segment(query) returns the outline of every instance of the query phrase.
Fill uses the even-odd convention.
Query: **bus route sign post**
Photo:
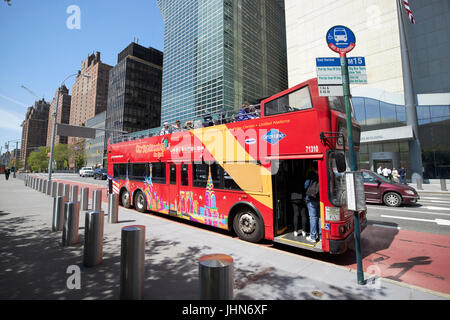
[[[326,40],[330,49],[340,55],[342,79],[346,114],[347,129],[349,149],[350,166],[352,172],[356,171],[356,165],[354,153],[354,146],[351,116],[350,91],[350,83],[347,58],[346,54],[355,48],[356,42],[356,38],[353,32],[349,28],[339,25],[330,28],[326,35]],[[360,242],[360,229],[359,212],[354,210],[355,249],[356,251],[357,273],[357,278],[358,284],[362,285],[365,284],[362,264]]]

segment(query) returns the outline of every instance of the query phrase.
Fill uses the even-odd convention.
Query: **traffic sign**
[[[319,85],[331,85],[342,84],[342,80],[341,63],[340,58],[326,57],[316,58],[316,62],[318,81]],[[349,67],[349,76],[351,84],[367,84],[367,78],[365,61],[365,57],[352,57],[347,59]]]
[[[356,38],[353,32],[347,27],[338,25],[333,27],[328,31],[326,36],[326,40],[330,49],[340,54],[345,54],[349,52],[354,49],[356,42]]]
[[[319,92],[319,96],[343,96],[343,86],[341,85],[320,85],[318,86]]]

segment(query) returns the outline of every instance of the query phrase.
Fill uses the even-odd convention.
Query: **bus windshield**
[[[312,109],[312,105],[311,98],[308,86],[304,87],[266,103],[264,106],[264,115],[267,116],[280,114],[309,109]]]

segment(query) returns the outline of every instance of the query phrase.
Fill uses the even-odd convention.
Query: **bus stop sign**
[[[333,27],[328,31],[326,36],[326,40],[330,49],[340,54],[345,54],[351,51],[355,46],[356,42],[356,38],[353,32],[347,27],[338,25]]]

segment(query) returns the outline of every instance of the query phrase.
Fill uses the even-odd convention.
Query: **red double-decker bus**
[[[251,120],[229,122],[163,135],[136,138],[128,141],[110,141],[108,148],[108,175],[112,192],[119,195],[120,204],[128,208],[132,207],[141,212],[153,211],[213,226],[236,233],[243,240],[255,242],[265,239],[307,249],[335,254],[345,252],[354,236],[353,212],[346,210],[344,174],[338,168],[346,149],[347,131],[344,101],[342,97],[319,97],[317,79],[312,79],[262,101],[260,105],[260,117]],[[319,181],[321,242],[310,243],[301,234],[294,237],[291,196],[294,192],[305,195],[304,184],[309,171],[318,170]],[[360,126],[353,120],[353,132],[356,156],[359,149]],[[359,212],[362,230],[367,225],[366,212]]]

